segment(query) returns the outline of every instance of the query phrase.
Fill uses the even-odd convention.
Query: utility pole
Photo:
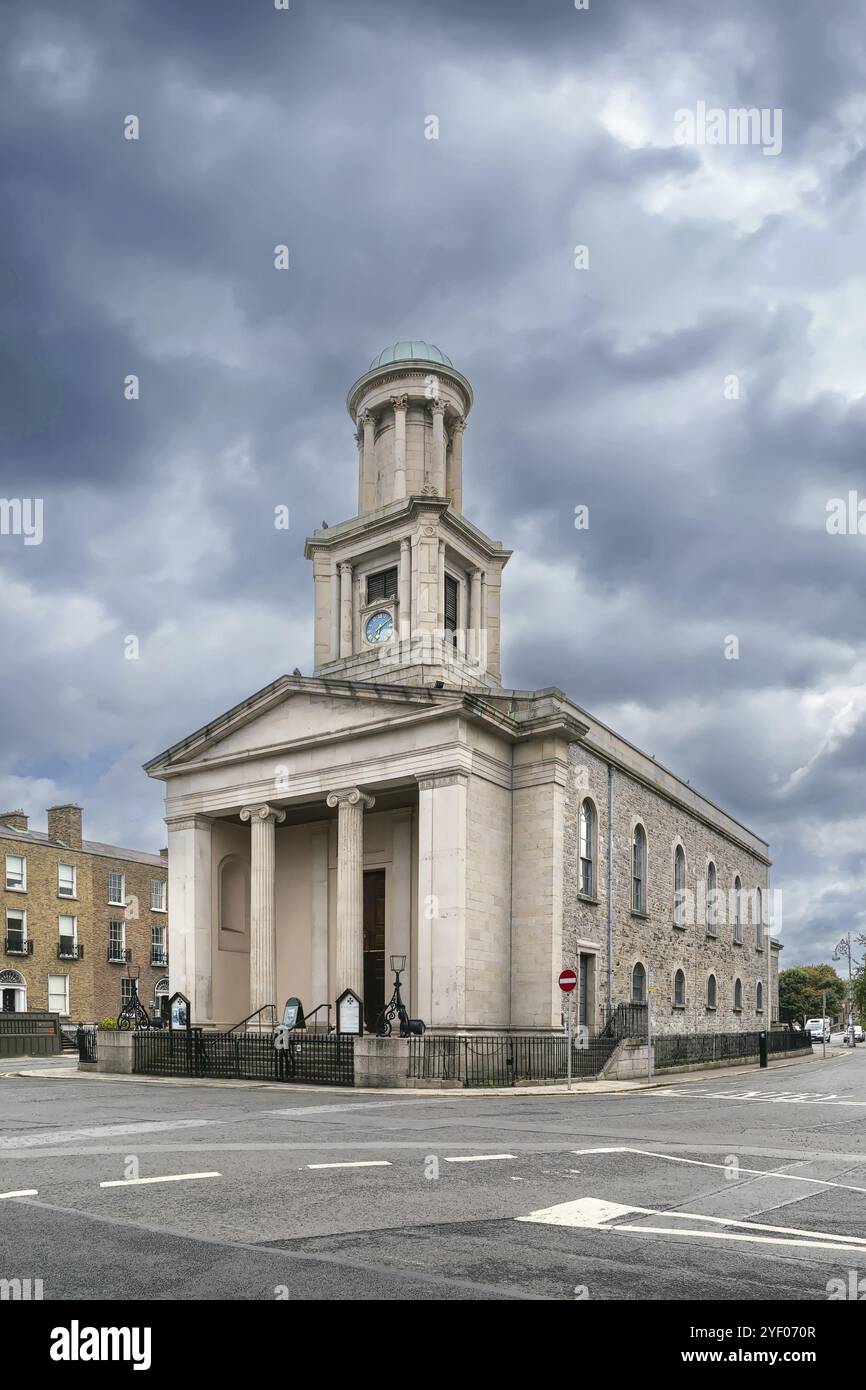
[[[847,1004],[847,1042],[849,1046],[856,1046],[853,1022],[853,970],[855,965],[859,969],[862,963],[853,959],[850,929],[837,945],[833,955],[833,960],[837,961],[847,956],[849,974]],[[855,939],[855,944],[866,945],[866,935],[861,935]]]

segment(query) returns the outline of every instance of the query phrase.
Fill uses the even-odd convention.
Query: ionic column
[[[329,660],[337,660],[340,655],[340,581],[339,568],[335,560],[332,565],[330,593],[331,608],[330,613],[330,651]]]
[[[340,577],[340,647],[339,654],[341,658],[352,655],[353,634],[352,591],[352,565],[348,563],[341,563],[339,567]]]
[[[437,588],[438,597],[437,606],[437,626],[439,637],[444,639],[445,613],[445,541],[440,538],[438,545],[438,565]]]
[[[445,448],[444,425],[445,402],[437,397],[430,404],[433,422],[432,437],[432,466],[431,483],[437,496],[445,495]]]
[[[453,421],[451,427],[451,441],[449,474],[446,480],[446,490],[451,500],[452,509],[457,512],[462,512],[463,460],[462,450],[463,444],[463,433],[465,429],[465,418],[459,415]]]
[[[250,955],[250,1013],[254,1012],[268,1004],[276,1004],[275,844],[275,824],[285,820],[285,813],[265,803],[241,808],[240,819],[251,823]]]
[[[409,641],[411,634],[411,542],[409,538],[403,538],[400,543],[400,558],[398,596],[399,606],[399,635],[401,642]]]
[[[406,414],[408,403],[408,395],[404,395],[390,398],[395,413],[394,475],[393,501],[406,496]]]
[[[361,431],[355,433],[355,441],[358,448],[358,511],[359,515],[364,511],[364,463],[363,436]]]
[[[358,415],[358,423],[363,427],[363,471],[362,500],[361,511],[365,513],[374,510],[376,505],[375,448],[375,429],[376,419],[372,411],[365,410]]]
[[[363,811],[373,807],[375,800],[355,787],[330,792],[325,799],[329,808],[338,807],[336,946],[336,997],[350,987],[359,997],[363,999]]]

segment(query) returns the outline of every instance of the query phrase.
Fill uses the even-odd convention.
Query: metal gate
[[[134,1072],[150,1075],[311,1083],[354,1086],[354,1040],[352,1036],[335,1034],[319,1035],[298,1033],[284,1050],[275,1050],[271,1033],[212,1032],[198,1027],[187,1030],[139,1031],[134,1036]]]

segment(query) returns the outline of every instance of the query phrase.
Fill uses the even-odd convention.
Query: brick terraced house
[[[47,810],[47,832],[31,830],[25,811],[0,812],[0,856],[3,862],[2,899],[3,920],[2,957],[0,961],[0,1007],[3,1011],[52,1010],[71,1023],[117,1016],[131,989],[131,974],[137,978],[138,996],[150,1013],[160,1013],[168,997],[167,850],[153,854],[82,839],[82,808],[64,804]]]

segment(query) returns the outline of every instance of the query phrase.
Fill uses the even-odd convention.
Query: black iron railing
[[[118,963],[123,964],[131,961],[132,957],[132,952],[131,948],[124,948],[120,946],[109,945],[107,949],[107,959],[109,963]]]
[[[271,1033],[237,1032],[212,1032],[195,1028],[188,1030],[137,1032],[134,1039],[134,1071],[147,1074],[315,1083],[354,1086],[354,1038],[347,1035],[305,1035],[300,1031],[285,1050],[276,1050]]]
[[[611,1007],[604,1007],[603,1020],[599,1035],[619,1040],[628,1037],[646,1037],[647,1029],[647,1007],[645,1003],[621,1003]]]
[[[57,949],[57,955],[58,959],[71,960],[75,959],[79,960],[84,957],[84,946],[70,941],[61,940],[58,944]]]
[[[80,1025],[76,1031],[75,1038],[80,1062],[87,1063],[96,1063],[98,1059],[98,1036],[96,1028]]]
[[[19,935],[7,936],[5,938],[5,953],[11,955],[33,955],[33,940]]]
[[[759,1055],[759,1032],[754,1031],[741,1033],[663,1034],[654,1037],[655,1064],[659,1068],[681,1065],[755,1057]],[[768,1053],[785,1053],[809,1046],[812,1040],[800,1030],[780,1029],[766,1032]]]
[[[408,1075],[409,1079],[435,1079],[457,1082],[466,1087],[495,1087],[512,1086],[520,1082],[565,1080],[568,1073],[568,1040],[565,1034],[545,1036],[528,1035],[453,1037],[428,1035],[410,1038]],[[616,1049],[617,1039],[599,1035],[588,1039],[585,1033],[574,1036],[572,1055],[572,1076],[577,1077],[596,1076]]]
[[[168,950],[152,948],[150,956],[150,964],[154,967],[168,967]]]

